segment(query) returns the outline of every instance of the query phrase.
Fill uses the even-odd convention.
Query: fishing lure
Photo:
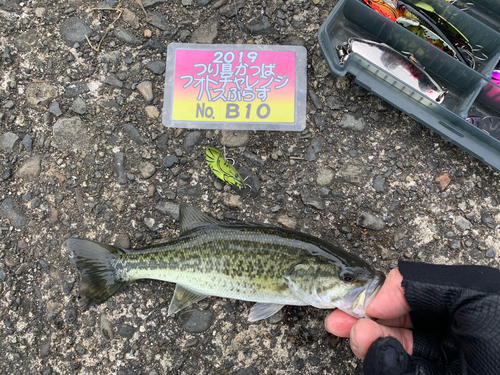
[[[492,74],[492,76],[491,80],[498,85],[500,85],[500,70],[494,70]]]
[[[351,53],[357,53],[362,56],[376,66],[390,73],[414,89],[439,103],[443,102],[444,96],[449,90],[444,89],[425,71],[417,60],[409,52],[405,55],[384,44],[358,38],[350,38],[347,43],[339,44],[336,48],[341,65],[345,62]]]
[[[363,0],[366,4],[384,16],[394,21],[401,16],[401,14],[398,9],[397,5],[398,1],[396,0]]]
[[[444,31],[446,35],[466,60],[469,66],[474,69],[475,65],[473,48],[466,36],[444,17],[436,12],[434,8],[429,4],[421,2],[414,3],[414,5],[436,23],[437,27]]]
[[[471,117],[467,118],[467,121],[474,126],[477,127],[493,137],[500,141],[500,117],[484,116],[486,117]]]
[[[465,64],[470,65],[470,63],[464,59],[454,45],[440,29],[436,22],[426,15],[412,7],[400,1],[394,0],[361,0],[366,4],[381,14],[399,24],[418,36]],[[475,60],[472,57],[472,62]]]
[[[240,189],[245,189],[246,185],[243,179],[237,170],[228,161],[225,156],[225,152],[224,152],[217,148],[213,147],[207,147],[206,152],[206,160],[213,173],[220,179],[230,184],[231,185],[236,186]]]

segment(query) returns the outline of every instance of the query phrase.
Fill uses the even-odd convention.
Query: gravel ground
[[[76,306],[79,276],[67,258],[63,241],[69,237],[78,236],[137,249],[178,236],[178,203],[185,201],[223,220],[249,220],[290,227],[329,240],[362,257],[387,273],[400,258],[444,264],[479,264],[499,267],[500,174],[435,134],[354,83],[353,77],[337,78],[329,75],[316,38],[317,30],[337,1],[317,0],[142,0],[145,12],[135,0],[122,0],[123,12],[95,8],[117,8],[119,1],[62,0],[0,0],[0,359],[0,373],[5,374],[310,374],[359,374],[363,364],[353,356],[347,341],[327,335],[322,322],[329,312],[308,307],[290,307],[263,322],[247,323],[250,303],[213,297],[196,304],[190,315],[166,316],[174,284],[154,281],[138,281],[103,304],[84,311]],[[172,42],[283,44],[304,45],[308,52],[308,102],[306,130],[299,133],[266,132],[198,131],[165,128],[161,121],[166,46]],[[239,195],[215,178],[205,163],[204,152],[207,146],[227,146],[229,155],[259,189],[256,195]]]

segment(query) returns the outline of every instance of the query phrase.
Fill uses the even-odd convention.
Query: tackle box
[[[474,70],[369,7],[361,0],[340,0],[319,29],[318,38],[323,55],[332,73],[338,76],[345,76],[347,72],[356,76],[356,82],[461,148],[500,172],[500,141],[469,123],[465,118],[473,116],[483,117],[487,116],[500,117],[500,87],[491,81],[492,72],[500,60],[500,6],[498,0],[475,0],[474,12],[463,10],[443,0],[405,0],[410,6],[420,1],[433,5],[435,11],[450,22],[467,37],[473,47],[477,46],[481,48],[481,60],[477,60]],[[440,104],[436,102],[410,87],[387,71],[379,68],[359,54],[353,52],[342,66],[339,60],[336,49],[337,45],[347,42],[352,36],[386,44],[398,51],[411,53],[437,82],[449,91]]]

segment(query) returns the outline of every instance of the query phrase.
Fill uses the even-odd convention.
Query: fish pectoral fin
[[[281,304],[263,303],[256,303],[251,309],[248,318],[248,322],[253,322],[268,318],[278,312],[285,305]]]
[[[180,216],[180,232],[181,236],[186,232],[197,227],[210,224],[219,224],[218,220],[190,205],[182,203],[179,210]]]
[[[209,296],[202,294],[192,291],[181,285],[177,284],[171,301],[169,306],[168,315],[169,316],[187,307],[192,304],[200,301]]]

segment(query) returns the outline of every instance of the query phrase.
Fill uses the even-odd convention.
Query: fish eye
[[[400,11],[404,13],[406,10],[406,6],[405,5],[401,5],[399,9]]]
[[[349,283],[356,281],[356,272],[349,268],[345,268],[347,269],[342,270],[340,274],[340,277],[344,282]]]

